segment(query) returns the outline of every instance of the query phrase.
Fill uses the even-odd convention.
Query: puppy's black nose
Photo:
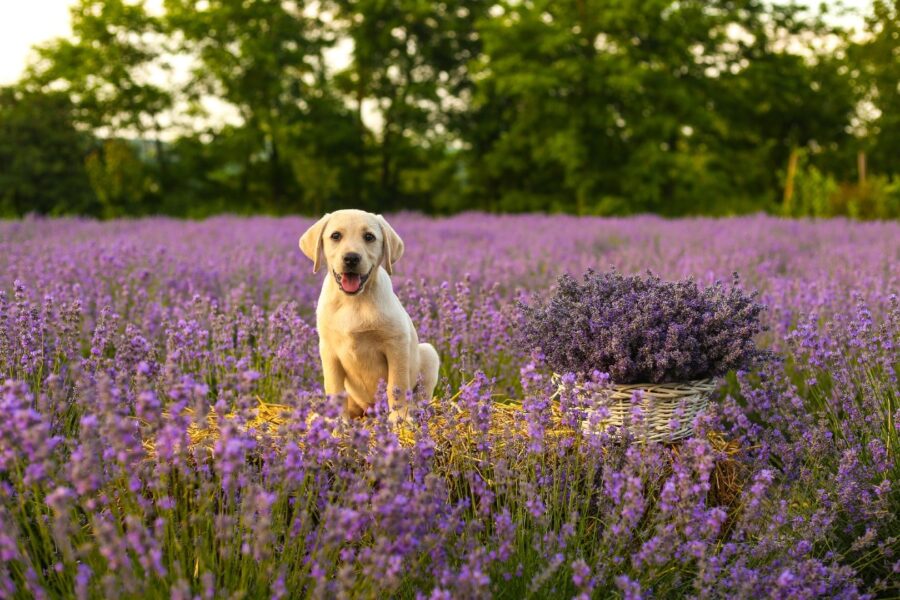
[[[361,260],[360,254],[356,253],[348,253],[344,255],[343,260],[344,266],[352,268],[358,266]]]

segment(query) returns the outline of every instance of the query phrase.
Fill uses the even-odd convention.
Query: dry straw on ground
[[[455,403],[458,394],[448,401],[442,401],[445,407],[429,420],[429,429],[436,438],[435,459],[437,468],[456,464],[460,461],[475,460],[477,434],[465,410]],[[744,475],[742,465],[736,458],[743,449],[735,442],[727,440],[718,434],[709,433],[706,437],[714,451],[719,455],[711,479],[710,502],[718,506],[734,507],[740,495]],[[491,406],[491,418],[488,436],[495,451],[524,458],[529,438],[528,427],[521,402],[505,400],[496,402]],[[288,405],[265,402],[257,397],[258,403],[254,416],[241,426],[252,432],[269,447],[280,448],[282,426],[289,424],[294,408]],[[215,411],[209,411],[204,427],[192,422],[188,431],[192,451],[201,450],[213,454],[219,433],[218,418]],[[544,433],[544,444],[549,450],[558,446],[554,441],[567,437],[581,438],[582,432],[565,424],[557,401],[550,405],[550,425]],[[396,428],[398,440],[404,447],[411,447],[417,442],[417,435],[412,427],[404,425]],[[674,460],[681,451],[682,442],[665,443]],[[148,441],[145,445],[150,455],[154,454],[153,443]],[[312,413],[307,418],[309,423],[319,415]],[[234,419],[238,415],[231,413],[225,419]]]

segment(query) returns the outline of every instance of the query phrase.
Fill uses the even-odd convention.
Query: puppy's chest
[[[320,332],[327,344],[345,366],[352,365],[367,365],[378,370],[386,365],[386,356],[391,348],[397,345],[402,338],[402,325],[395,314],[380,307],[365,303],[357,303],[352,305],[332,306],[325,305],[318,315],[318,321]]]
[[[336,352],[344,359],[371,362],[384,356],[384,346],[382,337],[375,332],[364,332],[366,331],[337,335]]]
[[[353,337],[363,335],[370,337],[391,328],[384,315],[367,307],[360,309],[355,309],[351,307],[342,307],[333,311],[327,311],[319,315],[319,325],[327,329],[335,335],[343,337]]]
[[[379,315],[361,311],[342,310],[330,315],[326,319],[321,319],[320,327],[327,336],[330,343],[339,353],[346,354],[362,355],[371,353],[382,346],[387,332],[393,328]]]

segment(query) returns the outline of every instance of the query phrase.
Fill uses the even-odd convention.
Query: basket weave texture
[[[591,417],[596,409],[588,410],[583,426],[585,432],[592,429],[607,430],[614,428],[620,432],[627,429],[639,440],[651,442],[671,442],[694,436],[694,419],[707,408],[711,394],[718,387],[715,379],[702,379],[684,382],[649,384],[613,385],[601,395],[599,404],[605,407],[609,414],[598,421]],[[557,395],[570,390],[559,374],[554,374],[553,379],[557,386]],[[640,424],[633,424],[634,407],[640,407]],[[583,397],[588,391],[575,383],[573,391]]]

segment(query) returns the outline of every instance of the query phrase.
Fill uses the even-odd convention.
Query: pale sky
[[[42,41],[61,36],[67,36],[71,34],[68,6],[71,4],[70,0],[0,0],[0,85],[15,83],[21,75],[32,45]]]

